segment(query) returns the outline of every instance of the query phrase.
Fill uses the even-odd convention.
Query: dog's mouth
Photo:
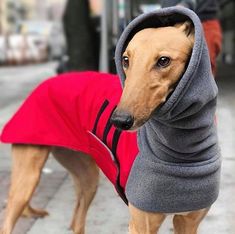
[[[117,107],[115,111],[113,113],[111,117],[111,123],[117,128],[121,130],[130,131],[136,131],[152,118],[156,113],[156,111],[164,105],[164,104],[170,97],[174,91],[179,82],[179,81],[170,86],[167,93],[166,97],[161,100],[163,101],[159,101],[156,107],[151,111],[148,109],[137,110],[139,114],[134,114],[131,112],[125,109]]]
[[[136,131],[148,121],[151,117],[151,114],[149,117],[143,118],[136,118],[130,114],[126,112],[117,110],[112,114],[111,121],[111,123],[117,128],[121,130],[129,131],[134,132],[132,131]]]
[[[147,120],[142,120],[134,121],[133,125],[130,127],[126,125],[122,126],[116,125],[118,124],[113,123],[115,127],[119,129],[120,130],[122,130],[130,132],[135,132],[139,130],[137,129],[139,129],[150,119],[145,119]]]
[[[128,131],[134,132],[141,128],[149,119],[149,118],[145,120],[140,120],[136,121],[133,125]]]

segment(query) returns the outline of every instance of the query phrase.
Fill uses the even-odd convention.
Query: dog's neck
[[[216,146],[215,143],[217,141],[214,126],[214,116],[216,100],[213,100],[214,103],[211,107],[211,111],[206,113],[201,109],[197,111],[193,107],[178,113],[172,110],[166,116],[159,116],[158,112],[154,113],[149,121],[145,125],[141,127],[138,133],[138,141],[141,154],[146,155],[152,154],[155,158],[155,160],[160,160],[168,162],[181,163],[188,163],[207,160],[213,156],[210,152],[214,151]],[[206,122],[201,120],[208,114],[210,115]]]

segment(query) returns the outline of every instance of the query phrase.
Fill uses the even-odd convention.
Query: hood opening
[[[149,28],[155,28],[162,27],[173,26],[177,23],[188,21],[192,22],[192,20],[188,17],[185,15],[177,13],[174,13],[174,14],[158,16],[154,16],[154,15],[147,18],[139,24],[134,27],[129,33],[129,34],[124,43],[122,49],[122,53],[124,52],[129,43],[136,33],[144,29]]]
[[[126,79],[122,64],[122,55],[133,36],[139,31],[146,28],[154,28],[172,26],[178,23],[189,21],[191,22],[194,28],[194,43],[191,55],[187,64],[186,63],[186,68],[172,93],[168,97],[166,101],[157,110],[156,115],[160,118],[170,117],[169,113],[178,108],[186,107],[185,100],[187,103],[188,95],[197,103],[203,103],[215,96],[217,92],[217,88],[212,76],[208,51],[204,37],[201,22],[197,15],[192,11],[184,7],[176,7],[178,6],[156,10],[147,14],[143,14],[134,19],[126,28],[118,41],[115,53],[115,63],[122,87],[123,87]],[[190,96],[193,92],[197,92],[194,98]],[[200,87],[197,86],[200,81]]]
[[[134,36],[138,32],[146,28],[156,28],[161,27],[172,26],[178,23],[189,21],[191,22],[194,28],[195,32],[195,39],[191,57],[188,63],[188,66],[183,76],[192,76],[197,66],[200,59],[201,53],[201,49],[203,42],[201,35],[202,35],[202,28],[200,20],[196,14],[192,11],[184,7],[175,6],[175,7],[164,8],[145,14],[143,14],[135,18],[125,29],[120,37],[116,47],[115,53],[115,57],[116,71],[119,76],[122,87],[124,86],[125,79],[125,75],[122,66],[122,55],[130,41]],[[194,59],[191,58],[194,57]]]

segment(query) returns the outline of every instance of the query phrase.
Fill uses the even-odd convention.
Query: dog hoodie
[[[115,58],[119,77],[115,75],[93,72],[69,73],[57,76],[46,80],[35,89],[4,128],[1,135],[1,141],[7,143],[34,144],[59,146],[86,153],[92,156],[97,164],[112,183],[124,201],[129,202],[139,208],[147,211],[171,213],[195,210],[211,206],[218,196],[220,172],[220,161],[214,117],[216,102],[217,88],[211,73],[208,52],[204,40],[200,20],[192,11],[182,8],[174,7],[159,10],[137,17],[124,31],[117,46]],[[191,20],[195,28],[195,44],[187,69],[171,95],[163,105],[156,110],[152,118],[135,133],[117,130],[111,123],[110,118],[120,99],[122,91],[122,85],[125,79],[121,64],[122,54],[131,38],[142,28],[168,26],[184,20]]]
[[[138,139],[139,153],[134,162],[126,186],[126,193],[128,201],[140,209],[149,211],[171,213],[185,211],[195,210],[208,207],[215,201],[218,195],[220,176],[220,169],[221,163],[215,121],[216,98],[218,91],[212,73],[209,58],[208,51],[203,34],[203,30],[199,19],[195,13],[183,7],[171,7],[152,12],[148,14],[144,14],[133,20],[123,33],[116,48],[115,58],[117,71],[124,86],[125,76],[122,66],[122,55],[132,37],[139,31],[145,28],[171,26],[178,22],[189,20],[193,24],[195,31],[195,42],[193,48],[191,57],[186,70],[172,93],[163,105],[158,108],[147,123],[142,126],[138,132],[137,141]]]

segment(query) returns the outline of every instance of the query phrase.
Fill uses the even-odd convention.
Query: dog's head
[[[157,107],[165,101],[167,97],[172,91],[175,85],[181,77],[185,70],[190,57],[194,42],[194,29],[192,24],[188,21],[177,24],[173,26],[154,28],[146,28],[136,33],[129,43],[124,52],[122,58],[122,63],[126,78],[123,91],[120,102],[112,116],[112,121],[116,127],[125,130],[135,130],[146,122]]]

